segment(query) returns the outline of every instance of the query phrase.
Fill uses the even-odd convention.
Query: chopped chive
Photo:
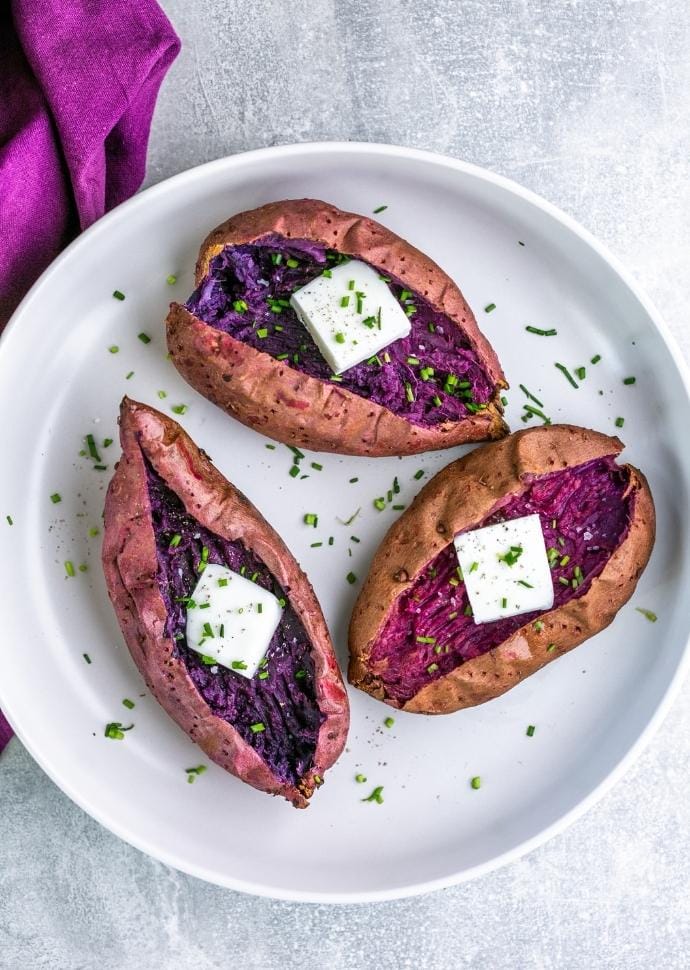
[[[366,776],[360,773],[359,773],[355,775],[355,781],[358,783],[365,783],[367,780]]]
[[[202,764],[198,766],[186,769],[185,770],[187,777],[187,783],[194,783],[195,779],[207,770],[207,766]]]
[[[463,614],[464,616],[469,617],[473,616],[473,611],[471,605],[468,603],[464,609]]]
[[[88,531],[88,535],[91,537],[95,537],[99,535],[101,530],[97,527],[91,527]]]
[[[300,470],[299,465],[295,464],[290,468],[289,473],[289,475],[294,478],[298,476],[300,474]]]
[[[118,290],[114,290],[112,295],[113,297],[114,298],[120,301],[124,301],[125,299],[125,294]]]
[[[507,608],[507,597],[506,599],[505,597],[501,599],[501,605],[503,609]]]
[[[419,480],[424,476],[425,472],[424,470],[420,469],[414,473],[413,477],[415,480]]]
[[[203,630],[204,636],[210,638],[214,638],[214,634],[210,623],[204,623],[202,628]]]
[[[378,510],[381,511],[385,509],[385,499],[382,497],[377,497],[373,502],[374,507]]]
[[[185,403],[180,405],[175,405],[171,407],[172,412],[178,415],[183,415],[188,411],[188,407]]]
[[[257,329],[256,334],[259,339],[264,339],[268,336],[268,332],[267,328],[261,328]]]
[[[332,276],[332,271],[329,269],[324,269],[321,275],[327,278],[331,278]]]
[[[626,385],[634,385],[636,382],[636,377],[632,376],[630,376],[623,379],[623,384]]]
[[[118,722],[111,722],[106,725],[104,735],[107,738],[116,740],[120,740],[124,739],[124,735],[122,725]]]
[[[557,335],[557,330],[553,328],[549,329],[542,329],[529,325],[525,327],[526,331],[536,335],[545,336],[550,336]]]
[[[295,678],[299,680],[305,679],[307,676],[307,671],[305,670],[297,670],[295,674]]]
[[[418,360],[420,359],[415,356],[408,356],[406,359],[407,364],[412,365],[412,366],[419,365],[420,361]]]
[[[594,356],[591,359],[590,363],[594,365],[595,365],[600,362],[602,356],[598,354]]]
[[[624,420],[626,420],[622,417],[617,417],[615,420],[615,426],[618,428],[622,428],[624,425]]]
[[[470,785],[472,789],[476,790],[480,789],[481,785],[481,776],[476,776],[471,779]]]
[[[434,637],[420,636],[416,636],[416,642],[426,644],[436,644],[436,638]]]
[[[132,710],[135,706],[135,702],[134,702],[128,698],[123,698],[122,703],[126,708]]]
[[[544,623],[539,620],[534,622],[533,627],[534,628],[536,632],[541,632],[541,631],[544,627]]]
[[[71,561],[68,560],[64,562],[65,571],[68,577],[73,577],[76,575],[74,566]]]
[[[261,671],[258,675],[258,680],[263,680],[268,679],[269,675],[269,671]]]
[[[61,502],[61,495],[58,493],[55,493],[51,494],[50,499],[53,504],[57,504]]]
[[[389,729],[393,727],[395,720],[394,718],[389,716],[384,719],[384,726]]]
[[[323,546],[323,542],[319,541],[310,544],[311,549],[312,548],[318,548]]]
[[[317,527],[318,523],[318,515],[311,513],[306,513],[303,518],[304,523],[315,528]]]
[[[92,663],[92,661],[88,653],[83,653],[83,657],[85,661],[88,665]]]
[[[229,580],[226,578],[218,578],[217,583],[218,587],[227,587],[228,585]]]
[[[351,585],[352,585],[356,582],[357,578],[355,574],[353,572],[349,572],[346,577],[347,582]]]
[[[570,556],[569,555],[564,555],[560,560],[558,565],[563,566],[567,565],[570,560]]]
[[[83,563],[78,566],[79,571],[83,573],[88,571],[88,566]]]
[[[177,276],[173,274],[169,274],[166,278],[166,281],[168,285],[175,285],[177,281]]]
[[[503,396],[502,395],[500,399],[503,406],[503,407],[507,407],[508,405],[508,401],[507,397]]]
[[[550,643],[547,647],[546,649],[548,653],[555,651],[556,647],[556,643]]]
[[[656,622],[658,618],[656,614],[649,610],[642,608],[635,608],[637,612],[641,613],[648,621],[652,622]]]
[[[388,205],[381,205],[379,206],[373,210],[373,214],[378,214],[381,212],[385,211],[388,207]]]
[[[101,458],[96,446],[94,438],[92,434],[87,434],[85,437],[89,455],[95,462],[100,462]]]
[[[382,804],[384,800],[382,794],[383,790],[383,786],[377,786],[368,797],[361,800],[364,802],[375,802],[378,804]]]
[[[358,477],[354,477],[354,478],[349,479],[349,483],[351,484],[355,483],[359,481]]]
[[[496,309],[496,304],[494,303],[490,303],[484,308],[484,312],[488,314],[489,313]]]
[[[566,367],[562,363],[556,362],[554,366],[561,371],[568,381],[573,387],[577,389],[578,385]]]
[[[529,725],[526,730],[526,735],[529,737],[535,736],[534,735],[536,729],[534,725]]]
[[[432,674],[436,672],[438,669],[438,664],[434,663],[433,663],[429,665],[428,665],[426,669],[428,674]]]
[[[319,471],[323,470],[323,466],[320,464],[316,462],[311,462],[311,468],[312,468]]]
[[[241,314],[244,314],[248,308],[248,304],[243,299],[238,299],[233,301],[232,306],[234,311]]]
[[[6,518],[8,525],[12,526],[13,524],[13,520],[11,516],[12,515],[6,515]]]
[[[246,670],[247,666],[246,662],[240,660],[236,660],[231,662],[231,669],[240,670]]]
[[[147,334],[145,332],[141,332],[138,334],[138,338],[142,343],[147,344],[151,342],[151,337]]]
[[[344,334],[341,332],[337,332],[334,338],[337,344],[344,344],[346,339]]]
[[[544,407],[543,401],[541,401],[528,390],[525,385],[519,383],[519,387],[527,397],[529,399],[533,401],[540,407]]]
[[[551,424],[551,420],[541,409],[533,407],[532,405],[526,404],[524,406],[525,412],[529,415],[536,416],[542,419],[545,424]],[[523,418],[524,421],[524,415]]]
[[[276,449],[276,445],[271,443],[266,443],[265,446],[266,449],[270,450],[274,450]]]
[[[341,307],[347,307],[349,303],[350,298],[349,295],[344,295],[341,299],[340,303]]]
[[[108,349],[111,354],[117,354],[119,351],[119,346],[115,345],[111,345]]]
[[[575,373],[579,380],[584,380],[586,376],[586,369],[584,366],[580,366],[575,369]]]
[[[415,402],[415,397],[414,392],[411,385],[407,382],[405,382],[405,392],[407,401],[411,403]]]
[[[216,658],[201,654],[200,657],[204,665],[209,666],[217,666],[217,658]]]
[[[250,730],[254,733],[261,733],[265,731],[265,726],[263,722],[257,722],[250,725]]]
[[[290,268],[296,268],[299,266],[299,262],[296,258],[291,257],[286,260],[286,265]]]
[[[533,589],[534,587],[533,585],[526,581],[521,579],[517,581],[519,585],[521,585],[526,588]]]

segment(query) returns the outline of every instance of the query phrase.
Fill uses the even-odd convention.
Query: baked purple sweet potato
[[[283,542],[247,498],[223,477],[177,423],[152,408],[125,398],[121,405],[120,426],[122,456],[108,490],[105,507],[105,532],[102,558],[108,591],[130,652],[149,688],[167,712],[213,761],[257,789],[285,797],[297,807],[303,807],[343,749],[349,724],[348,700],[321,609],[308,580]],[[260,675],[249,679],[226,667],[206,664],[202,655],[188,646],[185,633],[187,603],[201,573],[200,562],[220,564],[250,577],[258,586],[273,593],[285,607],[268,649]]]
[[[211,233],[201,247],[196,273],[197,289],[185,305],[173,304],[167,320],[168,345],[173,363],[193,387],[239,421],[282,442],[318,450],[375,456],[408,454],[503,436],[508,430],[502,418],[501,389],[507,386],[498,360],[456,284],[431,259],[379,223],[314,199],[278,201],[233,217]],[[388,345],[382,353],[335,376],[289,303],[290,294],[349,257],[366,263],[384,276],[393,294],[411,318],[411,334]]]
[[[654,504],[645,478],[635,467],[615,462],[623,444],[616,438],[568,425],[528,429],[476,450],[445,468],[424,487],[408,510],[394,524],[380,546],[354,608],[350,629],[350,682],[393,706],[417,713],[446,713],[488,701],[609,625],[632,593],[652,551],[655,533]],[[546,612],[527,613],[475,624],[463,579],[458,578],[458,561],[452,539],[460,533],[538,512],[551,565],[554,593],[553,607]]]

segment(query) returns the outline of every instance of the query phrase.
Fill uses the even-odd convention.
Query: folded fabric
[[[26,290],[72,237],[136,191],[143,179],[150,123],[159,87],[181,44],[155,0],[16,0],[0,6],[0,331]],[[12,733],[0,713],[0,751]]]

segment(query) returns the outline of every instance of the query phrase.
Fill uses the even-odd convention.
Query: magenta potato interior
[[[147,479],[157,551],[159,589],[167,611],[166,635],[173,639],[175,652],[184,663],[195,686],[214,714],[231,724],[254,749],[282,782],[296,784],[312,766],[320,726],[324,719],[316,700],[314,667],[308,635],[285,593],[262,561],[239,541],[226,541],[203,527],[187,513],[178,497],[147,462]],[[188,647],[185,636],[187,607],[184,602],[197,585],[203,548],[208,550],[207,562],[223,565],[252,579],[260,586],[286,601],[281,620],[266,653],[268,677],[247,679],[237,672],[218,665],[206,665],[200,655]],[[253,732],[250,725],[260,723],[266,727],[263,732]],[[174,536],[180,536],[179,544],[170,547]]]
[[[343,259],[341,255],[309,240],[289,239],[273,234],[246,245],[228,246],[211,261],[208,274],[185,305],[198,319],[259,351],[264,352],[315,378],[330,382],[333,374],[311,337],[288,303],[291,293]],[[484,408],[497,389],[458,325],[436,310],[420,294],[406,289],[399,281],[375,267],[389,281],[387,285],[410,314],[411,333],[393,343],[375,357],[344,372],[338,382],[341,387],[385,407],[414,424],[429,428],[447,421],[457,421]]]
[[[405,704],[426,684],[499,645],[521,626],[539,620],[540,611],[481,624],[474,624],[465,587],[459,576],[456,550],[452,542],[424,567],[411,585],[396,599],[384,626],[372,647],[370,663],[383,682],[387,695]],[[523,494],[511,496],[473,529],[534,513],[539,513],[547,549],[551,549],[555,609],[585,592],[627,534],[630,525],[633,499],[628,491],[629,475],[626,468],[617,466],[613,458],[603,458],[572,468],[533,478]]]

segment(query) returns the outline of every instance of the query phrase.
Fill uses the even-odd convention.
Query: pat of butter
[[[186,637],[189,648],[248,678],[252,678],[256,673],[280,621],[283,611],[278,600],[272,593],[222,565],[208,564],[203,571],[191,596],[192,603],[188,605],[186,621]]]
[[[345,263],[334,266],[291,295],[290,302],[298,317],[309,332],[323,356],[336,375],[372,357],[395,341],[408,335],[411,329],[410,319],[387,285],[375,270],[361,261],[352,260]]]
[[[547,610],[553,606],[554,590],[539,514],[532,514],[457,535],[454,540],[458,558],[476,625],[537,610]]]

